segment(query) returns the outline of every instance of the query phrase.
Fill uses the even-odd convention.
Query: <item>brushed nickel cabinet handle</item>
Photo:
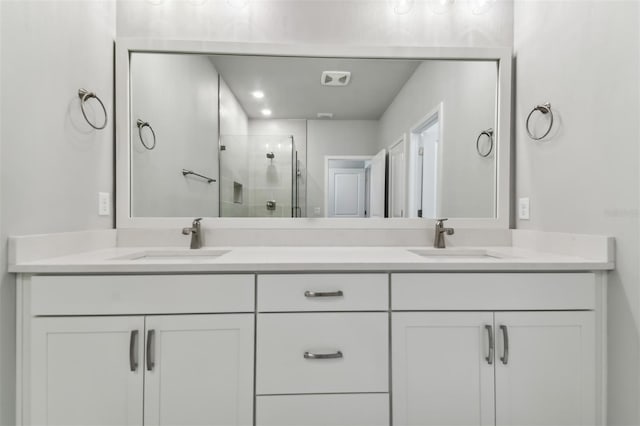
[[[337,291],[329,292],[325,292],[305,291],[305,294],[304,292],[305,297],[339,297],[344,296],[343,291],[339,290]]]
[[[341,351],[337,351],[334,353],[323,354],[319,354],[308,352],[304,352],[304,358],[307,359],[334,359],[343,358],[343,354]]]
[[[152,371],[155,365],[155,356],[154,350],[155,330],[149,330],[147,334],[146,357],[146,363],[148,371]]]
[[[485,329],[487,330],[488,335],[489,347],[489,351],[488,355],[485,359],[489,365],[492,365],[494,361],[494,357],[495,345],[494,339],[493,326],[489,325],[485,325]]]
[[[509,355],[509,341],[508,330],[506,325],[500,325],[500,327],[501,331],[502,331],[504,344],[503,355],[500,359],[504,365],[508,365]]]
[[[139,332],[138,330],[132,330],[130,334],[129,355],[129,359],[130,369],[133,373],[138,369],[137,349],[137,343]]]

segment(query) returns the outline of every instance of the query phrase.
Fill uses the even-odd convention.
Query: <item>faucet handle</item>
[[[436,219],[436,226],[443,226],[444,222],[448,220],[448,218],[439,218],[441,219]]]
[[[195,226],[199,224],[199,222],[204,218],[197,218],[193,220],[193,226]]]

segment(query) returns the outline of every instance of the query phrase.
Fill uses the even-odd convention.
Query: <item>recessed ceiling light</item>
[[[257,99],[261,99],[264,98],[264,92],[257,90],[252,92],[252,96]]]
[[[269,109],[262,109],[261,112],[264,116],[270,116],[272,113],[273,112]]]

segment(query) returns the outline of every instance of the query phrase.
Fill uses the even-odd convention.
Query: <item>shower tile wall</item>
[[[220,77],[220,144],[226,148],[220,152],[220,217],[248,217],[248,206],[244,201],[248,198],[244,192],[248,186],[249,178],[247,156],[249,150],[247,137],[248,131],[248,120],[247,115],[225,82]],[[243,190],[243,203],[234,203],[234,183],[242,185]]]
[[[292,204],[292,178],[291,169],[292,165],[291,148],[291,142],[288,137],[276,136],[262,136],[254,135],[249,138],[249,150],[248,154],[249,170],[249,187],[247,192],[249,216],[258,217],[290,217]],[[266,205],[268,200],[276,201],[276,210],[269,210]],[[274,153],[274,159],[267,158],[267,153]]]

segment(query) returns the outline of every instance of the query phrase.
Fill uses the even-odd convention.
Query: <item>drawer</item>
[[[31,312],[33,316],[56,315],[125,315],[148,314],[246,312],[254,312],[254,275],[110,275],[108,276],[32,276],[31,281]]]
[[[554,310],[595,309],[596,282],[594,273],[405,273],[398,273],[391,276],[392,310]]]
[[[258,312],[309,311],[385,311],[389,310],[388,291],[388,274],[279,274],[277,275],[258,275]]]
[[[390,422],[389,407],[389,394],[353,394],[331,395],[298,395],[276,396],[258,396],[256,400],[256,426],[263,426],[388,426]]]
[[[351,392],[388,392],[388,329],[389,317],[387,313],[302,313],[298,314],[262,314],[258,316],[257,329],[257,355],[256,380],[257,394],[269,395],[276,394],[330,393]]]

